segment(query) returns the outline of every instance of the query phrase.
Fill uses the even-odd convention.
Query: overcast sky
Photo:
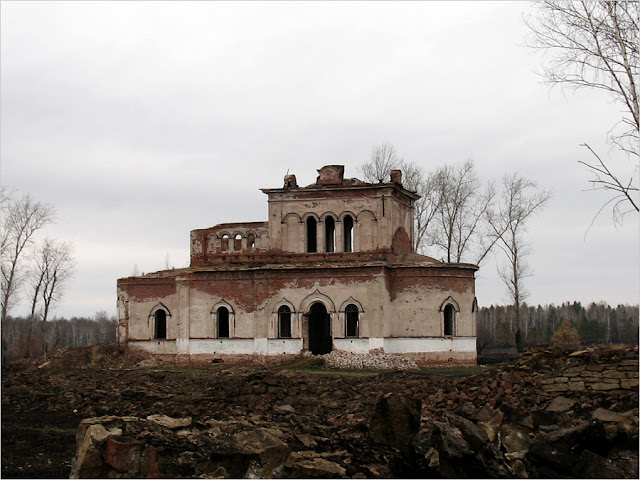
[[[367,161],[372,145],[390,141],[403,157],[429,171],[442,164],[472,159],[485,181],[516,171],[555,193],[552,202],[528,226],[533,253],[527,260],[535,272],[526,282],[530,304],[560,303],[564,301],[638,303],[640,287],[638,214],[628,215],[622,228],[615,228],[607,211],[586,232],[595,214],[608,197],[600,192],[586,192],[588,175],[577,161],[591,159],[581,143],[586,142],[620,168],[629,168],[605,142],[606,133],[620,118],[621,107],[599,92],[550,90],[536,74],[544,57],[522,46],[527,31],[522,18],[533,13],[529,2],[247,2],[1,2],[1,182],[56,207],[59,221],[42,233],[75,243],[77,270],[54,314],[67,316],[91,315],[100,310],[116,313],[116,278],[163,269],[166,262],[178,268],[189,265],[189,231],[225,222],[267,220],[267,200],[260,187],[281,188],[286,171],[296,174],[300,185],[312,184],[323,164],[345,164],[347,177],[359,177],[357,166]],[[507,302],[506,290],[497,274],[498,252],[477,273],[476,291],[481,306]],[[12,314],[26,313],[26,308],[18,305]]]

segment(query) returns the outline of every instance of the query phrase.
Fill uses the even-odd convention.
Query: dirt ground
[[[306,431],[319,434],[328,443],[319,447],[329,450],[352,450],[354,446],[344,443],[338,434],[343,419],[365,427],[378,395],[383,392],[407,392],[436,387],[448,377],[470,375],[482,371],[483,367],[433,370],[443,376],[417,372],[334,371],[322,368],[322,362],[312,358],[299,359],[283,365],[267,366],[236,366],[221,364],[177,366],[166,362],[156,361],[130,351],[120,350],[113,344],[62,350],[46,365],[26,360],[12,363],[2,369],[2,478],[68,478],[75,449],[75,435],[78,424],[83,418],[107,415],[144,417],[154,414],[162,414],[175,417],[248,418],[252,416],[273,417],[274,404],[295,404],[297,409],[305,414]]]
[[[447,411],[476,411],[484,405],[512,409],[521,405],[542,405],[549,400],[532,381],[519,381],[528,370],[518,366],[516,381],[503,372],[494,377],[500,366],[456,367],[410,371],[341,371],[325,369],[318,358],[300,358],[286,364],[269,366],[235,366],[222,363],[199,365],[175,365],[110,345],[97,345],[58,351],[48,363],[23,360],[2,367],[2,478],[68,478],[75,449],[75,433],[81,419],[106,415],[146,417],[155,413],[175,417],[211,418],[219,420],[242,419],[273,424],[299,440],[300,451],[309,445],[303,445],[308,438],[314,438],[313,450],[324,452],[346,452],[347,477],[363,471],[367,477],[413,477],[416,473],[393,448],[371,442],[366,433],[377,399],[384,393],[401,393],[423,402],[423,416],[427,415]],[[601,395],[591,406],[623,411],[637,407],[637,389],[634,395]],[[561,360],[542,355],[538,359],[540,369],[549,370]],[[293,406],[297,413],[294,419],[278,410],[283,405]],[[457,388],[462,382],[474,388]]]

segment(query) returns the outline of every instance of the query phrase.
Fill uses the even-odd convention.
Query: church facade
[[[389,183],[370,184],[356,179],[344,179],[344,166],[331,164],[320,169],[316,183],[300,188],[294,175],[286,175],[283,187],[261,189],[268,197],[268,221],[225,224],[190,232],[190,267],[118,279],[118,342],[154,353],[206,359],[251,356],[324,354],[336,349],[362,354],[372,350],[406,355],[421,363],[476,363],[476,331],[475,264],[445,263],[413,252],[413,207],[418,196],[402,186],[401,171],[392,171]]]

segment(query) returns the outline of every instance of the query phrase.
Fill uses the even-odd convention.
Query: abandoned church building
[[[476,363],[476,333],[475,264],[445,263],[414,252],[413,204],[419,196],[403,187],[400,170],[391,171],[390,182],[373,184],[344,177],[344,166],[331,165],[320,168],[316,183],[300,188],[294,175],[285,176],[283,188],[262,188],[268,199],[268,218],[267,222],[228,223],[190,232],[190,267],[118,279],[118,342],[157,354],[167,354],[205,359],[252,355],[268,356],[327,353],[336,350],[360,353],[375,351],[407,355],[419,363]]]

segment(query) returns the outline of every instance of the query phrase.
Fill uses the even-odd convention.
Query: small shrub
[[[551,341],[552,345],[564,351],[575,351],[580,345],[580,339],[579,334],[576,328],[572,327],[570,322],[565,320],[562,323],[560,327],[553,335]]]

